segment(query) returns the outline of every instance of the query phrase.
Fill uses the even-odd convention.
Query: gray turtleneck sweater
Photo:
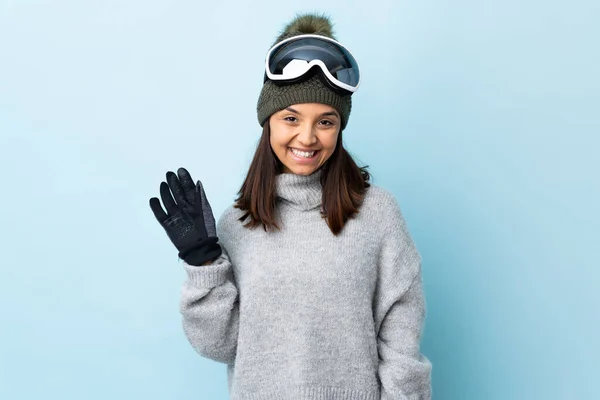
[[[421,275],[421,257],[409,233],[398,203],[388,191],[374,185],[368,189],[364,202],[355,218],[348,221],[340,234],[334,237],[320,213],[321,197],[320,171],[308,176],[282,174],[277,176],[276,186],[277,202],[276,214],[281,230],[267,233],[263,228],[248,229],[237,219],[244,213],[230,206],[218,221],[217,230],[224,253],[211,264],[198,267],[184,264],[188,278],[183,285],[181,305],[184,331],[191,344],[201,356],[227,364],[229,393],[232,400],[429,400],[431,396],[431,363],[420,351],[420,340],[425,318],[425,304]]]

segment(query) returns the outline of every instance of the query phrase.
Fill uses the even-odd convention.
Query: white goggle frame
[[[275,50],[285,43],[303,38],[315,38],[333,43],[347,51],[354,59],[358,70],[358,63],[349,49],[336,40],[321,35],[311,34],[304,34],[295,36],[282,40],[271,47],[266,56],[265,65],[266,76],[273,81],[282,81],[295,79],[303,75],[311,69],[315,65],[319,66],[322,71],[330,82],[336,86],[351,92],[356,92],[360,84],[361,78],[360,71],[358,74],[358,81],[355,87],[340,81],[331,74],[323,61],[317,59],[309,62],[302,60],[296,60],[300,62],[290,65],[293,61],[288,64],[291,68],[285,68],[282,74],[272,74],[269,67],[270,58],[274,50]]]

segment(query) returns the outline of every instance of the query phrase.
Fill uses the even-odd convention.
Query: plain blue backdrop
[[[433,363],[433,391],[435,400],[580,399],[600,398],[600,390],[592,385],[599,374],[599,287],[600,165],[599,2],[587,1],[349,1],[257,2],[0,0],[0,169],[2,173],[0,219],[0,399],[227,399],[226,366],[198,356],[184,338],[178,306],[184,272],[175,250],[147,206],[167,171],[183,166],[203,182],[217,218],[235,198],[260,134],[254,107],[262,84],[264,55],[282,27],[299,11],[322,11],[332,16],[338,38],[354,52],[364,73],[345,135],[346,146],[374,175],[374,182],[396,194],[423,259],[423,273],[428,311],[421,350]]]

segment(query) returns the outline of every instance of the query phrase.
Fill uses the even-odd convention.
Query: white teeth
[[[292,153],[296,155],[297,156],[305,158],[309,158],[313,157],[316,151],[308,152],[300,151],[293,148],[291,148]]]

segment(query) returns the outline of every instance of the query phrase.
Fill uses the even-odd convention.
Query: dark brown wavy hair
[[[321,184],[323,189],[322,208],[322,215],[334,235],[338,235],[341,231],[348,219],[354,217],[363,201],[366,190],[370,185],[369,181],[371,177],[367,170],[368,166],[358,167],[353,158],[343,146],[342,137],[342,131],[339,131],[335,150],[330,157],[322,166]],[[250,218],[244,226],[248,228],[254,228],[261,226],[266,230],[275,228],[280,229],[274,217],[276,204],[275,187],[276,176],[283,171],[283,165],[272,150],[270,143],[270,128],[268,120],[264,125],[262,135],[245,179],[238,193],[234,207],[247,212],[238,220],[243,221]]]

